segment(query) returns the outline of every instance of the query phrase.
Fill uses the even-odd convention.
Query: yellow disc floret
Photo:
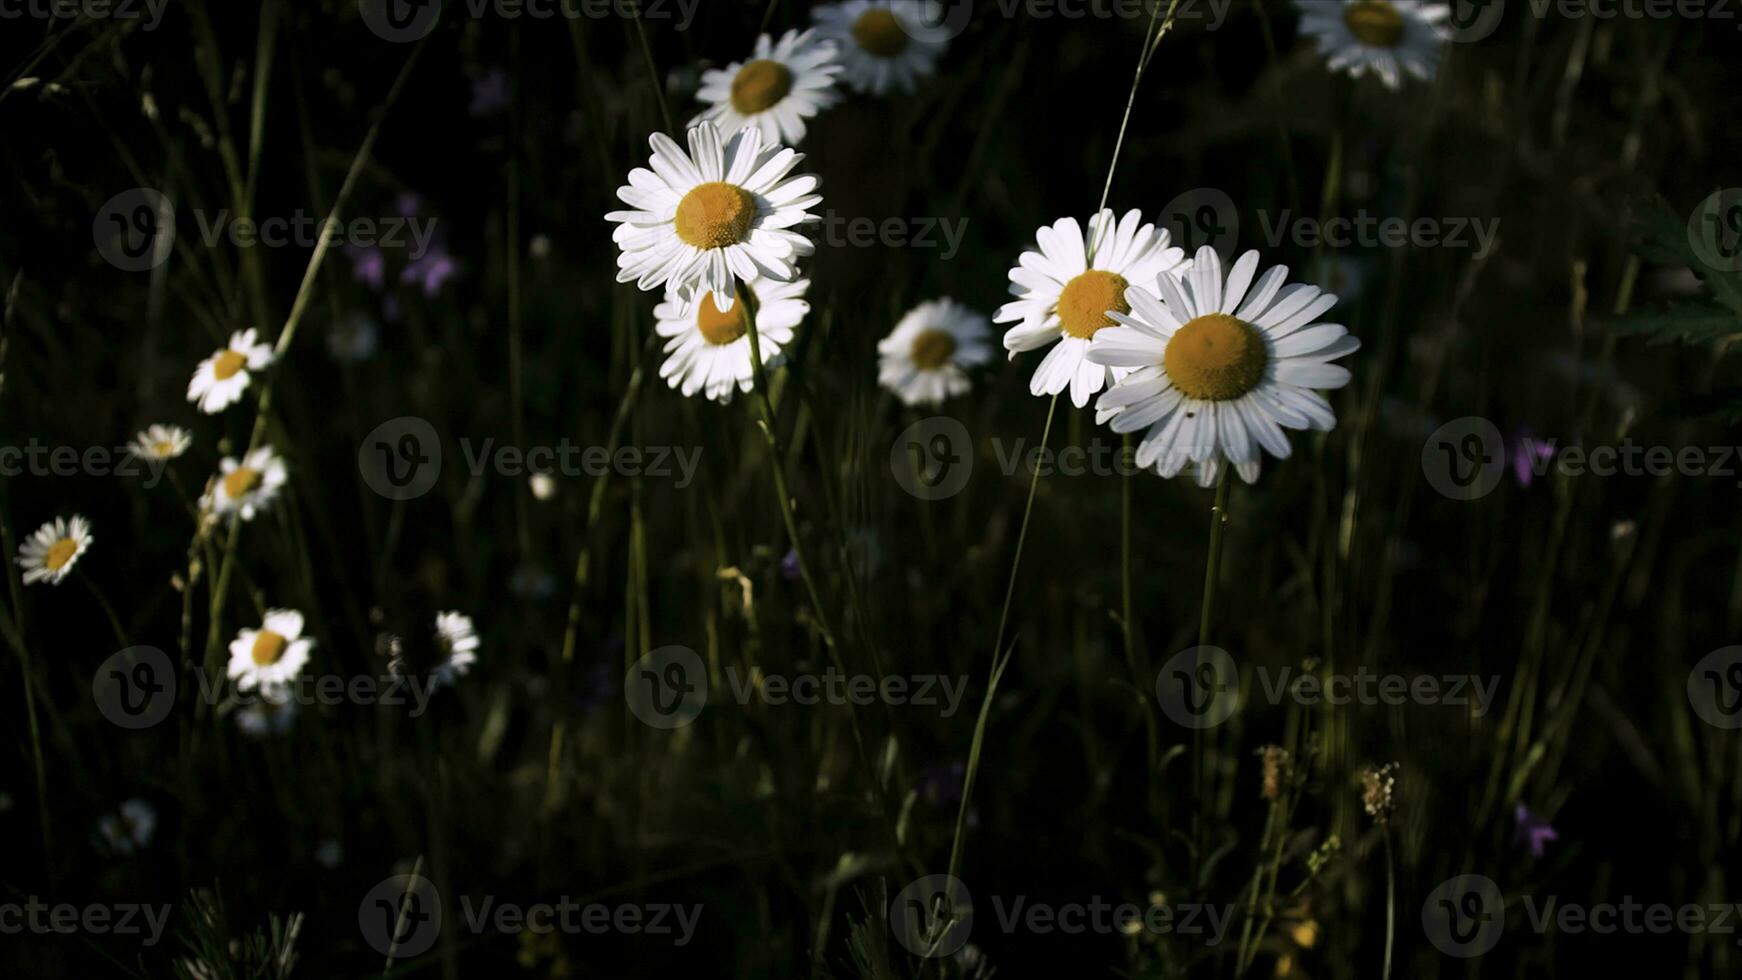
[[[1187,397],[1207,401],[1223,401],[1238,398],[1255,388],[1262,379],[1269,359],[1268,351],[1256,328],[1228,314],[1212,313],[1193,319],[1182,326],[1169,341],[1164,352],[1163,367],[1172,383]]]
[[[889,58],[900,54],[907,48],[910,38],[897,17],[890,10],[873,8],[867,11],[856,20],[852,28],[853,37],[862,49],[875,56]]]
[[[1114,311],[1124,314],[1131,311],[1124,297],[1128,282],[1117,274],[1100,270],[1090,270],[1077,276],[1067,283],[1061,292],[1057,308],[1063,330],[1073,337],[1088,339],[1098,330],[1115,323],[1107,314]]]
[[[711,345],[727,345],[747,334],[747,327],[743,316],[744,306],[742,302],[735,303],[730,312],[721,312],[712,292],[708,292],[697,305],[696,324],[698,330]]]
[[[678,205],[674,222],[677,235],[683,242],[700,249],[720,248],[741,243],[748,238],[756,213],[756,202],[750,193],[733,184],[718,181],[701,184],[688,192]]]
[[[1403,17],[1389,0],[1357,0],[1347,5],[1344,15],[1345,24],[1358,40],[1369,46],[1391,48],[1400,42],[1403,32]]]
[[[759,59],[745,64],[734,77],[731,88],[731,103],[740,114],[749,115],[763,112],[777,104],[791,92],[793,85],[793,73],[784,65],[773,60]]]

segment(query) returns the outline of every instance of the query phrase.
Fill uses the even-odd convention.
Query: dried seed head
[[[1395,806],[1395,772],[1398,768],[1398,763],[1393,762],[1377,767],[1368,767],[1361,772],[1363,787],[1363,804],[1368,815],[1380,826],[1387,826]]]
[[[1262,784],[1261,795],[1263,799],[1274,800],[1280,796],[1282,785],[1288,772],[1289,756],[1288,752],[1279,746],[1269,745],[1261,749],[1259,753],[1262,758]]]

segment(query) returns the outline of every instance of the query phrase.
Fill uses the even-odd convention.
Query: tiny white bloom
[[[1447,6],[1422,0],[1294,0],[1301,15],[1300,33],[1314,37],[1330,68],[1358,78],[1371,70],[1390,88],[1399,88],[1403,71],[1423,80],[1431,78],[1438,66],[1442,45],[1451,35],[1445,24],[1450,12]]]
[[[170,425],[154,424],[138,434],[128,448],[132,455],[144,461],[165,461],[182,456],[192,444],[192,435],[186,428]]]
[[[344,852],[342,844],[337,839],[327,838],[319,842],[315,851],[315,858],[321,866],[330,870],[339,866],[343,860]]]
[[[940,404],[948,398],[964,394],[972,387],[966,369],[985,365],[994,359],[988,318],[949,298],[921,303],[902,318],[891,333],[879,342],[879,382],[907,405]]]
[[[70,520],[58,517],[44,524],[20,544],[15,561],[23,569],[22,584],[29,585],[40,581],[53,585],[58,584],[70,574],[78,560],[94,541],[91,522],[81,515],[73,515]]]
[[[243,520],[250,520],[271,505],[287,480],[287,470],[284,461],[269,447],[262,447],[248,454],[242,461],[227,456],[220,463],[220,473],[211,482],[201,502],[204,509],[221,516],[238,512]]]
[[[292,728],[299,709],[297,700],[287,697],[274,698],[263,696],[237,712],[235,718],[238,728],[246,735],[257,738],[285,734]]]
[[[1105,209],[1089,221],[1086,233],[1074,218],[1067,217],[1037,231],[1037,249],[1024,252],[1009,273],[1012,294],[1018,297],[995,312],[994,323],[1014,323],[1002,340],[1012,359],[1016,353],[1053,345],[1034,373],[1029,390],[1036,395],[1055,395],[1069,388],[1072,402],[1080,408],[1118,374],[1085,358],[1095,332],[1113,324],[1110,314],[1130,312],[1124,297],[1128,286],[1137,285],[1153,290],[1159,278],[1182,275],[1190,266],[1181,248],[1171,246],[1169,231],[1142,222],[1141,213],[1133,208],[1115,223],[1113,211]]]
[[[431,675],[435,684],[452,686],[458,678],[467,674],[475,661],[480,642],[472,618],[455,611],[438,612],[435,625],[437,646],[444,659],[433,667]]]
[[[949,39],[949,31],[943,24],[943,8],[934,0],[850,0],[813,9],[813,20],[820,35],[839,46],[839,58],[845,69],[841,80],[854,91],[880,96],[896,90],[906,93],[914,91],[919,80],[932,75]]]
[[[668,286],[665,301],[655,307],[656,331],[667,339],[664,350],[670,355],[660,368],[660,376],[687,398],[700,391],[714,401],[729,402],[736,389],[749,393],[754,386],[749,337],[742,304],[732,304],[723,310],[712,292],[688,300]],[[756,304],[755,318],[760,353],[765,367],[777,364],[784,348],[792,342],[796,327],[811,309],[804,296],[810,285],[808,278],[786,283],[760,279],[745,283]]]
[[[534,472],[529,479],[530,489],[535,499],[542,502],[551,500],[557,492],[557,483],[554,477],[548,472]]]
[[[806,133],[806,120],[839,101],[834,76],[841,71],[835,43],[819,39],[815,32],[790,30],[775,44],[766,33],[758,38],[751,60],[704,72],[697,99],[712,104],[692,120],[692,125],[707,121],[717,124],[723,132],[735,132],[747,126],[757,126],[765,142],[796,145]]]
[[[1336,425],[1334,411],[1319,390],[1341,388],[1351,379],[1347,368],[1329,362],[1356,351],[1360,343],[1340,324],[1316,322],[1336,304],[1337,297],[1305,283],[1284,287],[1288,268],[1277,265],[1258,276],[1259,253],[1249,250],[1235,262],[1225,279],[1215,250],[1205,247],[1197,253],[1191,273],[1181,282],[1162,277],[1159,294],[1135,286],[1126,293],[1131,312],[1112,314],[1119,325],[1097,332],[1088,357],[1096,363],[1129,371],[1097,401],[1098,414],[1118,433],[1147,430],[1136,453],[1136,463],[1171,478],[1192,462],[1200,485],[1212,486],[1225,463],[1232,463],[1243,479],[1253,483],[1259,474],[1263,450],[1282,460],[1292,451],[1284,429],[1329,431]]]
[[[250,382],[254,371],[262,370],[270,364],[273,356],[271,346],[257,342],[257,330],[250,328],[232,334],[229,344],[200,363],[189,384],[187,398],[206,414],[216,414],[240,399]]]
[[[817,176],[788,176],[804,157],[795,150],[764,140],[758,128],[744,128],[726,140],[716,125],[705,122],[688,131],[689,153],[661,132],[652,134],[650,168],[635,168],[617,196],[635,210],[610,211],[605,219],[618,224],[613,236],[620,249],[617,280],[649,290],[671,283],[685,297],[711,291],[727,310],[735,302],[736,283],[764,277],[787,283],[797,277],[796,259],[814,253],[814,244],[793,229],[817,218],[808,210],[821,202]]]
[[[342,362],[355,363],[369,359],[377,351],[379,340],[379,327],[374,318],[364,312],[352,312],[334,322],[327,338],[328,351],[334,359]]]
[[[157,820],[156,810],[144,799],[135,797],[124,802],[117,813],[104,815],[98,819],[97,826],[99,834],[112,851],[119,854],[131,854],[149,845],[154,836]]]
[[[287,688],[307,663],[313,643],[312,639],[303,637],[304,617],[298,610],[267,609],[261,628],[242,628],[229,646],[230,657],[226,675],[237,684],[238,691],[247,692],[259,688],[263,696],[275,701],[286,701]]]

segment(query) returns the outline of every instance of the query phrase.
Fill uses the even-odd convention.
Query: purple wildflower
[[[472,83],[472,99],[469,109],[471,116],[480,117],[496,113],[507,107],[511,98],[508,74],[501,67],[493,67]]]
[[[457,263],[439,246],[432,249],[422,257],[408,264],[399,276],[402,283],[417,284],[428,298],[432,298],[440,291],[443,284],[457,273]]]
[[[1514,845],[1527,845],[1533,858],[1542,858],[1548,843],[1558,840],[1558,833],[1547,820],[1535,814],[1524,803],[1518,803],[1515,812],[1515,824]]]
[[[384,287],[386,271],[386,257],[379,248],[345,245],[345,251],[352,261],[353,275],[357,281],[365,284],[375,291],[379,291]]]
[[[1546,464],[1555,454],[1554,443],[1540,440],[1521,427],[1514,434],[1509,453],[1514,476],[1520,486],[1528,488],[1539,471],[1539,464]]]

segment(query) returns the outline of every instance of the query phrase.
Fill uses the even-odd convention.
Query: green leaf
[[[1742,315],[1703,298],[1687,302],[1633,312],[1610,320],[1610,324],[1619,334],[1648,337],[1651,344],[1662,344],[1674,342],[1693,343],[1714,343],[1742,334]]]

